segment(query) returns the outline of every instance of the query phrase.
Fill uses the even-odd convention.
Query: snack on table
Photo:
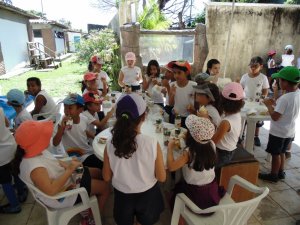
[[[201,106],[198,111],[203,113],[207,113],[207,110],[205,106]]]
[[[100,137],[98,141],[100,144],[105,144],[107,140],[106,138],[102,137]]]
[[[269,112],[267,111],[263,111],[259,113],[260,115],[264,116],[269,115]]]

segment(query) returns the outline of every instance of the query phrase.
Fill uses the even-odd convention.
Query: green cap
[[[288,81],[295,83],[299,83],[300,81],[300,71],[296,67],[290,66],[288,66],[282,69],[277,73],[272,74],[272,78],[281,78]]]

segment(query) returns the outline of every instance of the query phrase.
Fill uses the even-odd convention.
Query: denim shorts
[[[219,168],[225,166],[223,165],[229,164],[233,157],[234,153],[236,149],[232,151],[223,150],[218,148],[216,148],[217,158],[217,163],[215,167],[215,168]]]

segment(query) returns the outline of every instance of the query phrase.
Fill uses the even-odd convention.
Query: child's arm
[[[86,130],[85,132],[87,137],[93,139],[95,138],[95,134],[94,134],[90,131]]]
[[[268,109],[268,111],[272,119],[272,120],[277,121],[281,118],[282,114],[278,113],[280,112],[274,111],[273,104],[274,106],[275,102],[273,99],[266,99],[265,98],[264,103]]]
[[[187,151],[183,151],[183,153],[180,157],[175,160],[173,155],[173,151],[175,147],[175,141],[171,139],[168,145],[167,160],[167,166],[169,171],[175,171],[181,168],[188,162],[189,158],[188,153]]]
[[[38,114],[39,114],[42,108],[47,102],[46,98],[42,95],[40,95],[36,98],[35,102],[35,106],[33,110],[32,112],[31,110],[31,115]]]
[[[155,161],[155,176],[158,181],[163,182],[166,180],[166,171],[164,167],[164,165],[162,153],[159,143],[157,143],[157,157]]]
[[[265,88],[263,89],[262,90],[262,96],[267,97],[268,95],[268,90],[269,89]]]
[[[231,127],[229,121],[225,120],[222,120],[217,129],[216,132],[212,138],[212,141],[216,144],[221,140],[222,140],[226,133],[230,131]]]
[[[143,77],[141,71],[139,71],[139,73],[137,77],[137,82],[138,80],[140,84],[141,83],[143,82]]]
[[[107,89],[108,85],[105,78],[101,78],[101,80],[103,84],[102,96],[106,96],[107,92]]]
[[[124,73],[123,75],[122,69],[119,74],[118,83],[120,86],[120,87],[124,88],[122,87],[125,87],[125,83],[123,82],[124,78]]]
[[[104,158],[103,165],[102,174],[104,181],[108,182],[112,179],[113,173],[111,169],[109,160],[107,152],[107,147],[105,147],[104,154]]]
[[[175,102],[176,87],[174,83],[170,89],[169,96],[169,104],[170,106],[174,106]]]
[[[115,110],[115,108],[112,108],[102,120],[95,120],[91,123],[96,126],[97,126],[98,129],[102,129],[110,118],[111,118]]]
[[[61,124],[58,124],[58,127],[57,132],[53,138],[53,142],[52,140],[54,146],[58,146],[60,143],[62,139],[62,135],[63,136],[66,125],[67,120],[70,119],[66,116],[65,115],[61,122]]]

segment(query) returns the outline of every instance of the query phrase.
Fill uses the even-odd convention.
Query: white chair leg
[[[271,162],[272,156],[269,152],[267,155],[266,161],[268,162]]]
[[[58,219],[58,214],[57,212],[53,212],[46,210],[47,216],[48,225],[57,225],[59,224]]]
[[[172,216],[171,221],[171,225],[178,225],[180,217],[180,213],[183,206],[184,208],[184,203],[182,201],[179,197],[176,197],[174,207]]]
[[[90,201],[91,209],[93,214],[94,220],[96,225],[102,225],[100,211],[98,206],[98,202],[96,197],[94,195]]]

